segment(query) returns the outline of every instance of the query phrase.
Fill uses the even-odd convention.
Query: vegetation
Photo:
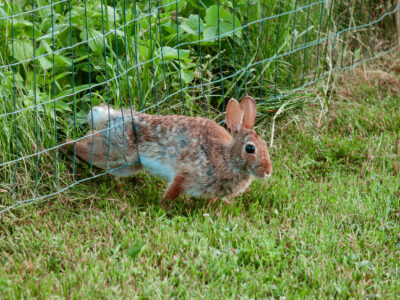
[[[344,2],[340,6],[306,0],[290,1],[267,0],[263,1],[156,1],[95,1],[87,0],[57,1],[52,7],[48,1],[7,1],[0,5],[0,38],[6,41],[6,46],[0,49],[0,73],[1,83],[0,123],[3,133],[0,137],[0,180],[5,190],[13,190],[17,199],[31,199],[44,196],[74,184],[75,180],[89,178],[91,174],[78,166],[70,177],[64,160],[59,158],[59,146],[68,138],[73,139],[81,137],[86,131],[85,117],[91,106],[106,102],[113,106],[145,110],[150,113],[204,115],[222,122],[225,101],[232,97],[240,98],[248,92],[260,102],[260,115],[265,116],[304,103],[308,93],[300,88],[328,75],[327,70],[346,66],[377,53],[381,49],[389,49],[396,40],[392,38],[393,16],[383,18],[380,22],[360,30],[347,30],[355,26],[377,20],[394,7],[371,2],[370,6]],[[383,45],[379,43],[381,35],[390,37]],[[362,38],[367,35],[372,37],[367,44]],[[325,38],[328,32],[332,32],[327,43]],[[335,30],[342,33],[338,36],[332,34]]]
[[[45,1],[20,0],[0,3],[0,37],[7,47],[0,47],[0,210],[22,200],[44,196],[71,185],[66,191],[31,205],[19,207],[0,215],[0,298],[11,299],[27,297],[115,298],[240,297],[258,298],[273,297],[399,297],[400,212],[399,137],[399,56],[388,56],[369,67],[365,66],[340,74],[327,71],[345,67],[392,47],[398,39],[392,31],[394,18],[384,18],[372,27],[345,31],[336,37],[331,33],[375,20],[394,7],[370,1],[372,10],[362,1],[344,2],[341,9],[309,0],[279,1],[137,1],[58,1],[53,8]],[[56,149],[66,138],[81,137],[86,131],[85,116],[91,106],[106,102],[115,107],[143,109],[150,113],[204,115],[217,121],[223,121],[224,102],[231,97],[239,98],[246,93],[252,94],[260,105],[256,131],[267,140],[274,138],[271,151],[275,172],[269,181],[256,181],[248,192],[232,204],[220,203],[209,207],[205,201],[181,197],[168,214],[157,205],[165,184],[148,175],[118,180],[95,169],[72,160]],[[320,78],[327,80],[304,89]],[[25,12],[40,7],[33,14]],[[7,164],[24,156],[28,158]]]
[[[350,71],[334,81],[328,96],[320,95],[322,100],[330,98],[330,113],[316,104],[283,115],[277,120],[274,145],[271,149],[274,165],[274,174],[269,181],[259,180],[251,186],[251,190],[230,205],[220,202],[210,208],[204,201],[180,199],[167,215],[156,203],[162,194],[163,183],[144,174],[138,178],[118,180],[103,176],[74,187],[53,200],[19,208],[3,215],[0,221],[0,297],[8,299],[27,297],[47,298],[58,296],[76,298],[130,298],[136,296],[147,298],[210,298],[321,297],[367,297],[396,298],[400,296],[398,258],[400,254],[399,151],[400,124],[397,111],[400,104],[398,58],[391,56],[369,68]],[[270,135],[266,121],[258,124],[257,131],[267,139]]]

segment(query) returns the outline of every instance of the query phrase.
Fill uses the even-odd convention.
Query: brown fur
[[[169,200],[173,200],[177,198],[183,190],[183,186],[184,180],[185,178],[183,174],[180,174],[176,176],[175,175],[174,179],[171,184],[170,184],[163,197],[160,201],[160,203],[163,207],[167,206],[167,201]]]
[[[253,130],[256,113],[255,101],[250,97],[246,97],[240,105],[234,98],[228,103],[226,119],[233,135],[231,136],[223,127],[208,119],[198,117],[176,116],[156,116],[145,114],[139,114],[133,115],[128,112],[121,112],[101,106],[93,108],[93,114],[89,114],[89,121],[97,131],[90,131],[93,136],[89,136],[77,142],[77,155],[89,163],[92,158],[93,165],[105,169],[120,168],[110,172],[117,176],[127,176],[135,173],[143,166],[147,171],[166,180],[170,183],[161,202],[163,204],[178,197],[180,193],[184,192],[194,196],[232,198],[243,192],[250,184],[254,176],[265,177],[272,173],[272,165],[266,144]],[[255,146],[256,152],[252,154],[245,152],[245,146],[249,143]],[[121,168],[126,163],[136,162],[140,163]]]

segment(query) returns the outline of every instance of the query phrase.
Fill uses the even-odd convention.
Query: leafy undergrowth
[[[399,90],[393,82],[388,85],[388,78],[397,79],[400,71],[390,67],[390,57],[367,69],[348,71],[336,79],[328,95],[329,111],[315,103],[291,114],[285,114],[277,119],[272,155],[274,163],[274,176],[268,181],[257,180],[249,191],[232,204],[219,203],[210,208],[204,201],[180,199],[168,214],[156,204],[165,186],[161,181],[147,175],[121,180],[103,176],[74,187],[57,198],[13,210],[0,217],[0,298],[11,299],[26,297],[49,298],[57,296],[76,298],[128,298],[136,296],[147,298],[229,298],[248,297],[252,298],[277,297],[370,297],[393,298],[400,296],[400,272],[398,259],[400,255],[400,122],[398,111],[400,105]],[[258,123],[258,133],[271,126],[269,122]],[[268,128],[264,130],[265,139],[270,137]],[[378,64],[383,68],[381,73],[376,71]]]

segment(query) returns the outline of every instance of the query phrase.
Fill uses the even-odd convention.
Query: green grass
[[[274,173],[270,181],[256,181],[248,192],[230,205],[219,203],[210,208],[204,201],[180,199],[168,214],[157,203],[165,184],[147,175],[121,180],[104,176],[74,187],[56,198],[16,209],[2,215],[0,222],[0,298],[8,299],[27,298],[156,298],[252,298],[279,297],[398,298],[400,294],[400,175],[399,150],[400,124],[397,110],[400,106],[398,71],[394,66],[398,59],[391,56],[364,70],[350,71],[335,79],[327,93],[317,92],[320,101],[280,116],[277,120],[274,141],[271,151],[274,164]],[[270,122],[264,119],[258,122],[257,131],[270,139]],[[368,80],[361,78],[364,71]]]
[[[215,1],[178,1],[178,8],[171,0],[160,2],[167,5],[148,19],[148,1],[140,1],[135,9],[134,1],[115,1],[104,1],[104,31],[112,33],[86,44],[85,1],[71,0],[72,28],[69,24],[69,8],[66,2],[55,5],[53,21],[50,7],[39,9],[32,20],[32,14],[21,15],[13,19],[4,17],[31,9],[31,0],[0,3],[0,38],[7,45],[0,48],[0,66],[11,64],[14,43],[14,60],[19,66],[0,69],[0,115],[9,114],[0,118],[0,164],[55,146],[66,139],[82,136],[87,129],[84,117],[92,104],[108,102],[115,107],[132,104],[136,109],[147,108],[181,88],[177,52],[170,50],[162,62],[160,58],[126,71],[138,61],[147,62],[164,48],[177,46],[175,15],[178,10],[179,35],[183,88],[205,84],[179,93],[150,112],[203,115],[206,102],[210,119],[222,120],[223,101],[249,92],[260,102],[279,96],[284,96],[260,106],[257,130],[267,141],[271,136],[271,118],[278,108],[300,107],[277,116],[271,152],[274,164],[274,175],[268,182],[256,181],[248,192],[232,204],[218,203],[211,208],[203,201],[181,198],[168,214],[157,204],[166,186],[163,182],[146,174],[121,180],[106,175],[75,185],[58,196],[13,209],[0,215],[0,299],[35,298],[159,298],[204,297],[208,298],[323,297],[368,297],[395,298],[400,296],[398,258],[400,254],[399,95],[399,58],[392,56],[365,70],[369,80],[360,80],[362,71],[328,83],[284,97],[290,91],[312,81],[333,66],[346,66],[361,59],[368,47],[368,56],[391,46],[391,18],[386,18],[373,27],[345,33],[329,41],[329,48],[336,42],[335,51],[326,52],[324,43],[318,44],[319,27],[324,38],[329,26],[331,32],[367,22],[368,13],[357,19],[358,1],[351,5],[344,1],[341,15],[335,5],[331,22],[326,18],[330,11],[329,5],[315,5],[310,8],[308,25],[306,7],[296,14],[296,31],[293,31],[294,13],[270,19],[235,32],[233,36],[210,40],[202,44],[202,73],[196,32],[200,8],[201,39],[216,33]],[[73,179],[71,159],[60,153],[50,152],[0,167],[0,210],[20,200],[46,195],[99,172],[79,163]],[[245,24],[249,10],[249,22],[278,14],[307,4],[309,0],[289,1],[236,1],[235,14],[232,1],[220,1],[221,34],[229,28],[234,15],[236,26]],[[102,34],[103,27],[100,1],[87,0],[89,37]],[[303,46],[306,42],[314,44],[301,51],[272,60],[264,60]],[[371,19],[379,17],[389,8],[377,3]],[[36,62],[20,63],[33,57],[33,48],[37,55],[47,55]],[[123,76],[110,82],[107,89],[104,81],[125,72]],[[91,84],[100,84],[89,91],[88,70],[90,66]],[[35,0],[36,6],[44,6],[48,1]],[[51,46],[60,51],[53,58]],[[245,71],[246,61],[255,66]],[[35,44],[33,44],[33,20],[35,24]],[[35,103],[50,102],[33,109]],[[58,187],[53,179],[57,170]],[[54,105],[50,100],[62,97]],[[64,97],[74,90],[77,95]],[[69,50],[70,43],[79,45]],[[122,28],[114,34],[114,26]],[[11,112],[29,108],[17,114]],[[52,23],[55,29],[53,41]]]
[[[239,99],[247,92],[257,99],[262,117],[269,116],[284,104],[290,106],[301,105],[308,99],[303,91],[292,92],[294,88],[313,82],[333,67],[346,66],[391,47],[397,41],[393,32],[394,17],[390,15],[379,22],[363,29],[343,32],[335,37],[333,33],[349,27],[374,21],[391,9],[393,5],[373,4],[373,14],[369,17],[369,4],[360,9],[360,3],[352,1],[337,2],[333,7],[315,0],[220,1],[218,33],[218,9],[214,0],[149,1],[134,1],[88,0],[56,1],[53,9],[43,0],[4,1],[0,5],[0,39],[5,41],[5,47],[0,47],[0,126],[2,130],[0,137],[0,176],[1,188],[15,193],[15,198],[21,200],[45,196],[73,183],[73,179],[67,171],[68,167],[58,150],[46,150],[58,146],[66,140],[82,137],[87,130],[85,117],[91,106],[106,102],[115,107],[132,105],[136,110],[147,109],[149,113],[205,115],[217,121],[223,121],[224,102],[233,97]],[[92,176],[86,169],[79,168],[76,178],[83,179]],[[16,164],[7,162],[29,156]],[[330,35],[328,43],[322,40],[328,33],[328,28]],[[37,10],[33,13],[28,13],[32,8],[32,2]],[[178,15],[179,32],[174,18]],[[154,58],[164,49],[163,57]],[[203,41],[200,48],[197,42],[200,37]],[[242,27],[248,22],[254,22],[248,27]],[[14,63],[15,67],[1,68]],[[87,37],[94,39],[87,43]],[[215,38],[219,32],[221,39]]]
[[[67,140],[83,136],[87,130],[85,117],[91,106],[107,103],[116,107],[132,105],[135,110],[148,109],[149,113],[204,115],[206,103],[208,116],[218,121],[222,120],[223,102],[232,97],[240,98],[246,90],[261,101],[274,95],[275,68],[279,68],[277,79],[278,93],[288,90],[287,85],[289,70],[293,73],[293,86],[301,81],[303,50],[295,53],[290,64],[291,55],[281,59],[262,62],[263,59],[287,52],[291,50],[294,14],[271,18],[268,22],[257,22],[246,29],[238,28],[246,23],[294,9],[294,2],[280,4],[275,0],[253,3],[237,0],[234,7],[230,1],[220,1],[220,35],[232,31],[235,20],[235,32],[219,39],[213,38],[218,32],[218,11],[214,1],[161,1],[162,8],[158,11],[156,2],[140,1],[135,6],[135,1],[89,1],[72,0],[70,7],[66,1],[55,4],[53,11],[43,0],[34,1],[36,8],[41,7],[34,13],[23,13],[32,9],[32,0],[0,3],[0,39],[6,40],[6,47],[0,48],[0,66],[18,63],[15,67],[1,68],[0,105],[0,126],[5,131],[0,137],[0,164],[27,156],[32,156],[19,162],[0,166],[0,180],[3,184],[2,188],[14,191],[17,199],[29,199],[46,195],[73,183],[73,179],[64,173],[66,166],[58,157],[58,151],[45,151]],[[297,13],[297,34],[293,40],[293,46],[300,47],[306,42],[316,42],[321,5],[313,5],[309,10],[309,21],[307,22],[308,9],[303,9]],[[307,72],[314,69],[317,45],[308,47],[308,63],[304,63]],[[279,100],[263,106],[264,112],[281,104]],[[80,171],[80,179],[89,177],[91,173]],[[197,42],[199,35],[204,41],[200,50]],[[245,67],[252,62],[257,64],[246,72]],[[178,15],[179,35],[174,15]],[[165,52],[163,57],[153,58],[160,54],[162,48]],[[306,5],[308,0],[301,0],[298,5]],[[323,19],[322,27],[327,28],[327,20]],[[263,40],[259,38],[260,31],[265,32]],[[179,57],[176,44],[181,43]],[[42,56],[33,62],[34,50],[36,56]],[[94,39],[87,44],[87,36]],[[58,51],[53,57],[52,47]],[[13,114],[16,109],[24,111]],[[222,82],[218,82],[222,77],[227,78]],[[35,155],[44,149],[44,154]],[[275,37],[279,27],[280,35]],[[20,14],[11,19],[12,14]],[[237,72],[236,77],[228,77]],[[167,99],[172,93],[178,93]]]

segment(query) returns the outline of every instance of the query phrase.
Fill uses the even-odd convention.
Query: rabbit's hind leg
[[[211,206],[215,205],[218,199],[218,197],[214,197],[210,199],[207,201],[207,202],[209,206]]]
[[[168,205],[169,205],[168,201],[171,200],[175,200],[180,194],[184,190],[183,185],[185,179],[183,175],[176,175],[173,180],[168,187],[163,197],[159,202],[161,206],[165,209],[168,209]]]

